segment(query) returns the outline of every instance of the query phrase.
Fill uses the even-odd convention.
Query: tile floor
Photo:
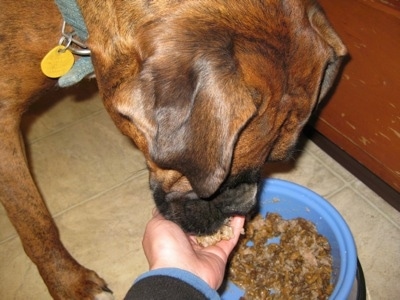
[[[153,203],[148,187],[148,177],[143,157],[127,138],[119,133],[104,110],[97,94],[95,84],[86,82],[77,87],[48,95],[39,105],[35,105],[26,117],[23,127],[27,141],[28,155],[35,178],[59,227],[63,241],[72,254],[84,265],[97,271],[109,284],[117,300],[122,299],[135,277],[148,268],[141,247],[141,237],[145,225],[151,214]],[[358,249],[358,255],[365,273],[369,299],[377,300],[400,299],[400,214],[350,174],[310,141],[305,141],[299,152],[298,159],[287,164],[276,164],[266,167],[266,175],[296,182],[313,190],[325,197],[340,211],[348,223],[354,235]],[[1,206],[0,211],[0,299],[51,299],[35,267],[24,254],[20,243]]]

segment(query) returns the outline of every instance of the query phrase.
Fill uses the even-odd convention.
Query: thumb
[[[219,256],[225,260],[227,260],[227,259],[232,251],[236,245],[242,232],[245,220],[245,216],[235,216],[231,219],[230,223],[230,227],[232,227],[233,231],[233,236],[231,239],[227,240],[222,240],[213,246],[209,246],[212,247],[217,247],[219,251],[222,250],[223,254],[224,257],[221,257],[221,253]]]

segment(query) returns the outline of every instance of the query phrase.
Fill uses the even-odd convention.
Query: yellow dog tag
[[[74,63],[74,57],[71,51],[69,51],[65,46],[59,45],[54,48],[48,52],[41,62],[41,69],[43,73],[47,76],[51,78],[57,78],[62,76],[66,74],[72,67]]]

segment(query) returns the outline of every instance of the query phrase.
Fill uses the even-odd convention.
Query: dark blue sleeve
[[[219,294],[204,281],[202,279],[191,273],[177,268],[165,268],[150,271],[145,273],[138,277],[126,296],[124,300],[159,300],[163,299],[186,300],[220,300]]]

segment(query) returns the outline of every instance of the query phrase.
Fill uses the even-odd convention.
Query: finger
[[[160,224],[165,220],[161,213],[155,208],[152,211],[152,217],[148,222],[146,225],[145,231],[143,236],[142,243],[149,243],[149,239],[151,242],[151,240],[157,233],[159,229]]]
[[[245,221],[245,217],[243,216],[235,216],[231,218],[229,226],[233,229],[233,232],[234,236],[230,240],[226,240],[229,241],[235,245],[237,242],[243,230],[244,225]]]
[[[236,246],[237,241],[242,233],[245,221],[245,217],[243,216],[235,216],[230,218],[229,225],[233,231],[233,237],[228,240],[229,241],[233,244],[233,248],[235,244]],[[195,235],[188,234],[188,238],[190,239],[192,244],[201,248],[205,248],[204,247],[199,245]]]
[[[154,207],[152,210],[152,216],[154,217],[160,214],[159,209],[158,211],[157,207]]]
[[[242,231],[244,225],[245,219],[245,217],[241,216],[236,216],[231,219],[230,224],[230,225],[233,229],[234,236],[231,239],[227,240],[222,240],[213,246],[211,246],[207,249],[208,248],[203,248],[218,255],[219,256],[223,259],[226,260],[236,245],[238,241]],[[223,253],[223,256],[220,255]],[[222,249],[222,253],[220,252]]]
[[[230,221],[230,225],[233,229],[234,235],[238,237],[240,236],[240,232],[241,233],[244,226],[245,221],[245,217],[243,216],[233,216]]]
[[[231,218],[229,226],[232,228],[233,232],[233,236],[231,239],[227,240],[231,245],[233,247],[235,246],[241,234],[242,234],[245,221],[245,217],[243,216],[235,216]]]

